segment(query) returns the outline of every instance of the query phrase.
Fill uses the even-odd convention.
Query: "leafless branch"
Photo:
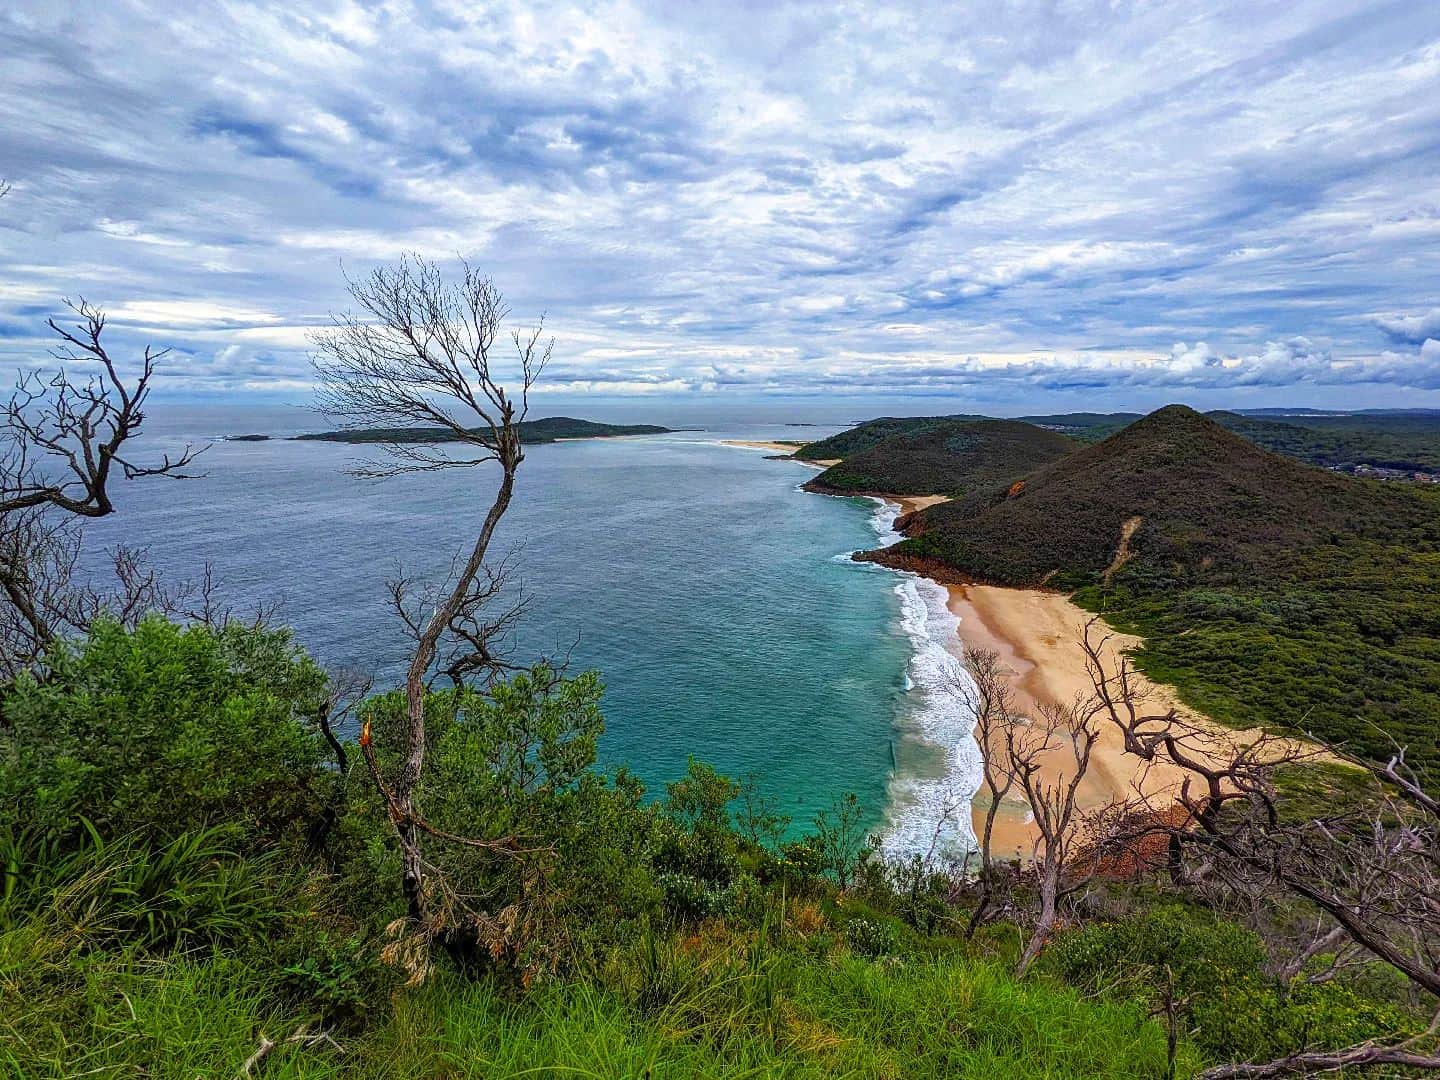
[[[0,674],[10,677],[31,666],[56,637],[85,631],[102,612],[129,626],[150,610],[171,610],[181,591],[165,589],[140,552],[122,547],[113,553],[110,589],[77,582],[75,571],[82,539],[77,522],[114,512],[111,484],[116,475],[128,480],[158,476],[182,478],[200,450],[188,447],[175,459],[165,454],[157,463],[137,464],[125,453],[131,439],[141,430],[153,377],[164,352],[146,348],[137,376],[124,377],[103,341],[105,314],[83,300],[68,305],[80,321],[72,326],[48,322],[60,341],[53,353],[62,365],[48,376],[36,371],[21,374],[0,420]]]
[[[994,826],[1003,803],[1015,786],[1017,775],[1006,752],[1005,729],[1018,719],[1011,684],[1012,672],[1003,666],[996,652],[989,650],[967,650],[965,657],[966,680],[958,681],[953,689],[974,718],[974,730],[982,761],[985,808],[978,836],[980,865],[977,881],[979,892],[966,929],[966,937],[972,937],[983,921],[993,912],[998,887],[1010,877],[997,873],[993,850]]]
[[[1093,875],[1093,861],[1075,858],[1088,844],[1077,797],[1099,735],[1098,704],[1081,698],[1067,705],[1049,704],[1042,706],[1039,717],[1005,725],[1005,753],[1030,806],[1037,833],[1032,859],[1040,898],[1040,913],[1016,968],[1016,975],[1023,975],[1041,952],[1057,921],[1059,901],[1084,886]]]
[[[1312,958],[1328,953],[1334,956],[1322,979],[1361,951],[1394,967],[1426,993],[1440,1000],[1440,807],[1426,778],[1410,767],[1400,746],[1384,766],[1351,760],[1372,782],[1366,797],[1335,806],[1322,816],[1287,816],[1273,780],[1278,768],[1314,762],[1321,752],[1272,735],[1249,733],[1228,738],[1200,730],[1171,711],[1160,714],[1141,709],[1127,660],[1111,666],[1102,659],[1101,639],[1092,621],[1083,639],[1102,716],[1121,731],[1128,752],[1149,763],[1164,757],[1182,768],[1185,778],[1171,807],[1146,806],[1142,828],[1167,838],[1174,862],[1193,855],[1203,860],[1203,876],[1233,894],[1261,899],[1287,894],[1307,901],[1318,916],[1306,943],[1282,972],[1297,976]],[[1307,1075],[1373,1064],[1440,1070],[1440,1056],[1414,1040],[1394,1046],[1369,1042],[1339,1051],[1298,1053],[1276,1061],[1222,1066],[1203,1075],[1214,1078]],[[1175,876],[1195,884],[1202,875],[1188,870]]]
[[[141,429],[156,367],[168,351],[145,348],[138,375],[127,381],[104,344],[105,313],[82,299],[77,303],[66,302],[80,321],[70,327],[49,319],[48,324],[61,341],[52,354],[63,366],[47,377],[39,372],[22,373],[6,406],[0,440],[0,514],[47,505],[80,517],[102,517],[114,511],[109,484],[117,470],[126,479],[160,476],[179,479],[191,477],[186,470],[204,448],[186,447],[177,458],[164,455],[159,463],[136,464],[123,453],[127,444]],[[92,372],[81,381],[70,374],[71,367]]]
[[[425,701],[431,673],[448,646],[446,671],[454,680],[499,669],[501,662],[492,647],[518,616],[518,609],[497,615],[487,613],[504,580],[503,567],[487,570],[486,560],[498,524],[510,505],[517,471],[524,458],[519,427],[528,412],[529,392],[551,356],[552,343],[542,341],[542,328],[512,335],[519,396],[508,391],[495,368],[494,346],[509,312],[495,284],[465,263],[459,282],[447,282],[436,265],[414,255],[348,285],[357,310],[333,317],[331,327],[313,337],[321,407],[350,428],[436,426],[475,453],[455,460],[441,450],[404,444],[385,447],[388,457],[357,469],[361,475],[380,477],[494,463],[501,474],[479,521],[476,539],[425,611],[410,604],[411,582],[402,575],[389,585],[390,601],[416,642],[406,676],[407,723],[401,764],[390,790],[371,768],[390,809],[402,850],[402,883],[413,921],[425,923],[425,869],[421,833],[464,846],[502,850],[509,841],[460,837],[429,827],[414,803],[425,760]]]

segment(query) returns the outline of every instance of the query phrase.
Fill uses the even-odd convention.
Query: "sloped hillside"
[[[1016,420],[951,421],[918,433],[895,436],[844,459],[805,485],[808,490],[834,494],[940,494],[954,496],[1006,487],[1027,474],[1074,451],[1079,445],[1065,436]]]
[[[1032,473],[1016,488],[997,497],[970,496],[913,515],[906,541],[865,557],[888,565],[928,569],[999,584],[1074,589],[1076,601],[1148,641],[1138,661],[1151,676],[1177,686],[1188,703],[1214,717],[1243,726],[1259,723],[1308,730],[1378,759],[1392,752],[1391,738],[1410,748],[1410,757],[1440,777],[1440,603],[1440,494],[1422,487],[1350,479],[1268,452],[1186,407],[1170,406]]]
[[[988,418],[966,413],[946,416],[906,417],[882,417],[865,422],[828,438],[807,444],[799,449],[794,456],[802,460],[821,461],[846,458],[872,448],[892,438],[903,436],[916,436],[956,421],[979,420]]]
[[[1334,535],[1389,535],[1424,521],[1415,501],[1403,492],[1339,477],[1265,450],[1185,406],[1170,406],[1147,416],[1100,443],[1085,447],[1030,474],[1018,490],[990,503],[968,499],[931,508],[918,520],[915,538],[899,546],[906,552],[938,557],[983,579],[1026,586],[1051,577],[1074,587],[1092,581],[1114,562],[1124,523],[1138,517],[1129,540],[1125,573],[1168,579],[1176,583],[1253,581]]]

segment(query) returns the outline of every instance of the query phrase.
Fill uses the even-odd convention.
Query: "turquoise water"
[[[949,730],[929,688],[938,652],[926,638],[945,631],[943,609],[919,582],[845,558],[854,549],[874,546],[886,523],[873,501],[816,496],[797,490],[811,469],[717,443],[722,436],[798,438],[819,432],[770,427],[531,447],[496,550],[515,550],[516,578],[531,606],[513,645],[515,658],[568,653],[573,669],[598,668],[607,684],[602,762],[628,765],[653,788],[682,774],[690,754],[734,775],[754,772],[800,826],[842,792],[856,793],[872,826],[896,830],[896,817],[935,812],[938,784],[955,779]],[[485,506],[484,473],[456,471],[372,483],[349,478],[343,471],[363,451],[335,444],[276,441],[216,444],[206,455],[207,477],[178,484],[153,481],[124,487],[120,511],[90,530],[91,557],[117,542],[146,544],[155,564],[170,577],[196,576],[208,560],[228,600],[242,608],[277,599],[300,641],[325,662],[368,667],[397,682],[407,641],[385,607],[383,585],[402,562],[408,572],[434,573],[471,537]],[[213,416],[172,422],[162,442],[215,434]],[[284,430],[259,418],[218,430]],[[303,414],[290,428],[316,426]]]

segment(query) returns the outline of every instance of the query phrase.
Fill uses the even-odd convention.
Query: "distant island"
[[[654,425],[615,425],[567,417],[548,417],[519,424],[521,440],[523,444],[544,444],[569,439],[583,439],[672,433],[673,429]],[[295,441],[319,441],[364,444],[384,443],[423,444],[456,441],[452,433],[445,429],[434,427],[403,427],[338,430],[292,436]],[[482,429],[474,429],[478,435]]]
[[[272,437],[267,434],[253,433],[255,434],[249,434],[231,435],[223,437],[223,441],[238,442],[250,442],[269,441]]]

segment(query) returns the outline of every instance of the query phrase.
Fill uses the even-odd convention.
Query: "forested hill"
[[[1410,413],[1305,415],[1276,418],[1226,412],[1215,412],[1208,414],[1220,424],[1266,448],[1324,467],[1364,465],[1394,470],[1440,472],[1440,416],[1430,413]]]
[[[957,496],[1006,486],[1038,468],[1074,451],[1079,444],[1060,434],[1017,421],[997,420],[960,420],[939,423],[920,432],[896,435],[848,456],[805,485],[808,490],[836,494],[939,494]]]
[[[956,414],[947,416],[915,417],[882,417],[865,422],[828,438],[807,444],[799,449],[794,456],[803,460],[820,461],[846,458],[877,446],[896,437],[918,435],[954,422],[990,419],[977,414]]]
[[[1153,675],[1177,684],[1192,705],[1229,722],[1301,726],[1378,756],[1387,752],[1387,732],[1432,766],[1440,763],[1434,720],[1440,711],[1440,493],[1421,487],[1356,481],[1268,452],[1188,408],[1171,405],[1029,475],[1021,487],[935,506],[912,518],[910,538],[872,558],[891,565],[938,565],[965,577],[1005,584],[1078,589],[1077,601],[1148,637],[1142,662]]]
[[[1344,468],[1365,465],[1381,469],[1440,473],[1440,413],[1420,410],[1371,413],[1329,413],[1298,411],[1217,411],[1206,414],[1215,422],[1262,447],[1308,463],[1329,468]],[[976,415],[934,417],[880,418],[802,448],[795,456],[805,460],[843,459],[900,436],[917,436],[952,421],[986,419]],[[1083,443],[1099,442],[1142,418],[1139,413],[1072,413],[1023,416],[1017,420],[1069,436]]]
[[[1390,535],[1406,520],[1416,519],[1417,502],[1399,490],[1359,483],[1269,452],[1184,406],[1170,406],[1130,425],[1104,441],[1081,449],[1029,474],[1020,490],[1008,494],[995,491],[926,512],[922,527],[930,547],[945,549],[947,560],[983,578],[1016,585],[1033,585],[1054,574],[1070,584],[1083,584],[1112,564],[1124,521],[1140,518],[1128,543],[1127,573],[1158,574],[1175,583],[1255,581],[1300,551],[1339,533]]]
[[[520,423],[521,442],[528,444],[543,444],[565,439],[660,434],[668,433],[673,429],[652,425],[614,425],[567,417],[551,417]],[[364,444],[373,443],[434,443],[454,441],[449,431],[436,427],[405,427],[338,430],[298,435],[294,439],[304,441],[323,441]]]
[[[1440,414],[1431,411],[1363,413],[1290,412],[1277,410],[1237,411],[1218,410],[1205,414],[1222,426],[1267,449],[1326,468],[1367,465],[1383,469],[1432,472],[1440,471]],[[1096,442],[1108,437],[1141,417],[1133,413],[1078,413],[1022,417],[1028,422],[1067,434],[1085,442]]]

